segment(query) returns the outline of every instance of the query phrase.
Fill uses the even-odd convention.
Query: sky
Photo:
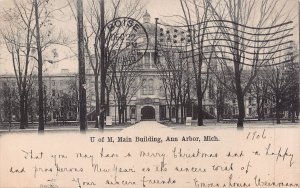
[[[158,17],[159,18],[163,18],[161,17],[167,16],[179,14],[183,13],[182,12],[180,8],[180,1],[178,0],[145,0],[146,6],[147,11],[151,14],[152,18]]]
[[[169,17],[173,15],[178,15],[182,14],[179,0],[142,0],[145,5],[145,9],[151,16],[151,20],[154,24],[154,18],[158,18],[165,21],[173,18]],[[60,57],[73,57],[71,58],[67,58],[54,65],[47,65],[49,73],[54,72],[52,73],[57,73],[61,71],[61,69],[68,69],[72,72],[77,72],[77,59],[74,55],[74,53],[67,49],[60,49],[59,51]],[[3,44],[0,43],[0,74],[9,74],[13,73],[13,68],[10,57],[5,48]],[[65,12],[65,19],[62,21],[58,21],[57,25],[63,29],[67,35],[76,36],[76,25],[73,19],[71,14]],[[297,0],[281,0],[281,2],[288,1],[286,8],[288,10],[292,10],[297,12]],[[1,12],[7,5],[12,3],[13,0],[0,0],[0,20],[1,18]],[[299,34],[298,25],[295,25],[294,34],[295,40],[298,41]],[[66,2],[65,0],[55,0],[60,3]],[[295,23],[299,23],[298,18],[294,19]],[[73,49],[76,50],[76,42],[75,40]],[[72,26],[70,25],[72,22]],[[1,24],[0,27],[1,30]]]

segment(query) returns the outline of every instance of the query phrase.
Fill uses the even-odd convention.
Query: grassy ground
[[[45,125],[45,129],[48,130],[57,130],[55,129],[68,130],[66,129],[74,130],[78,129],[79,131],[79,123],[77,122],[47,122]],[[19,128],[20,124],[17,122],[15,122],[10,124],[8,123],[0,123],[0,131],[15,130],[20,130]],[[127,127],[131,126],[130,123],[123,123],[125,124],[121,124],[110,126],[106,126],[105,129],[123,129]],[[38,128],[38,123],[28,123],[28,127],[26,127],[26,130],[37,130]],[[88,122],[88,129],[95,130],[98,128],[95,128],[95,122]]]
[[[295,122],[297,123],[293,123],[289,120],[283,120],[282,119],[281,124],[276,124],[276,120],[268,120],[264,121],[252,120],[246,120],[244,123],[244,127],[284,127],[288,126],[289,127],[295,127],[300,125],[298,120]],[[236,121],[232,120],[222,121],[218,122],[215,120],[204,120],[204,125],[200,127],[236,127]],[[199,126],[197,126],[197,121],[192,120],[192,125],[178,124],[170,122],[164,122],[163,124],[169,127],[176,128],[199,128]]]
[[[210,128],[221,128],[219,127],[229,128],[236,127],[236,121],[233,120],[217,122],[216,120],[204,120],[204,126],[197,126],[197,121],[192,120],[192,125],[178,124],[171,122],[159,122],[168,127],[175,129],[180,129],[182,128],[187,129]],[[299,121],[298,119],[295,124],[288,120],[282,120],[280,125],[276,124],[275,120],[260,121],[254,120],[246,120],[243,127],[295,127],[299,126]],[[59,131],[68,131],[79,130],[79,122],[48,122],[45,126],[45,130],[54,131],[58,130]],[[14,131],[18,132],[23,131],[36,131],[38,128],[38,123],[29,123],[26,130],[19,130],[19,123],[14,122],[10,125],[7,123],[0,123],[0,132]],[[119,124],[105,127],[106,130],[122,130],[125,128],[132,126],[129,122],[124,124]],[[99,130],[95,126],[95,122],[88,122],[88,130],[94,131]]]

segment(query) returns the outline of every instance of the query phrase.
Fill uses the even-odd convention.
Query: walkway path
[[[141,130],[145,132],[151,131],[152,133],[154,129],[156,131],[161,131],[168,130],[168,132],[171,128],[164,125],[155,121],[142,121],[125,129],[124,130],[124,131]]]

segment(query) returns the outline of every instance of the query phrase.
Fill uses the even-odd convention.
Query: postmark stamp
[[[104,28],[105,36],[105,46],[107,50],[109,61],[120,62],[129,64],[133,64],[139,61],[143,57],[146,52],[148,48],[149,40],[147,32],[144,26],[138,21],[132,18],[128,17],[120,17],[115,19],[114,19],[107,23]]]

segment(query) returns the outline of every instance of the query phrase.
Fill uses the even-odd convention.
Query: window
[[[142,95],[147,95],[148,85],[147,86],[148,83],[146,79],[143,79],[142,84],[143,85],[142,90]]]
[[[153,95],[154,93],[154,83],[153,79],[148,79],[150,80],[144,79],[143,80],[142,95]]]
[[[53,79],[52,84],[52,86],[55,86],[55,81]]]
[[[52,92],[52,96],[55,96],[55,90],[53,88]]]
[[[149,82],[148,84],[149,88],[149,92],[148,93],[149,95],[153,95],[154,93],[153,79],[149,79],[148,83]]]
[[[249,113],[251,116],[252,112],[252,108],[249,108]]]
[[[148,52],[146,52],[144,58],[145,58],[144,61],[144,67],[145,69],[149,69],[150,67],[150,53]]]
[[[150,61],[151,67],[155,67],[154,62],[155,64],[154,59],[155,59],[154,56],[154,52],[152,52],[150,53],[151,57],[151,63]]]
[[[232,99],[232,103],[235,104],[236,102],[236,100],[234,99]]]
[[[249,102],[249,105],[253,104],[252,103],[252,98],[250,97],[248,98]]]

